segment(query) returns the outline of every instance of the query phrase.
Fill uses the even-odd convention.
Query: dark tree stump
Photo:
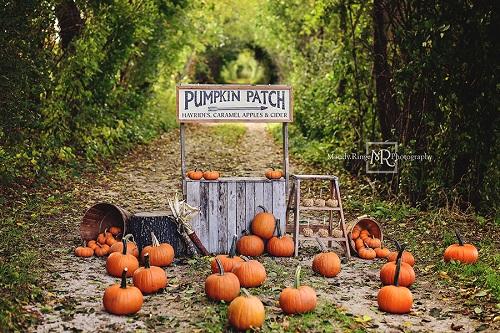
[[[176,257],[187,256],[191,256],[184,241],[177,231],[176,223],[168,211],[155,211],[151,212],[139,212],[130,217],[127,223],[127,233],[131,233],[134,237],[140,252],[144,247],[149,245],[152,243],[151,232],[154,232],[160,243],[169,243],[174,249]]]

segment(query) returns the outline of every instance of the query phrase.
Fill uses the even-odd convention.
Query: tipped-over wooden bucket
[[[100,233],[112,226],[117,226],[123,229],[123,234],[125,234],[126,222],[131,215],[127,210],[115,205],[107,203],[98,203],[87,210],[80,225],[80,233],[81,237],[84,241],[95,240]]]
[[[357,225],[362,229],[366,229],[370,231],[371,234],[383,241],[383,234],[382,229],[379,223],[374,219],[370,217],[366,216],[361,216],[356,219],[346,224],[347,233],[351,250],[356,254],[358,254],[355,246],[355,242],[352,238],[351,233],[353,228]]]

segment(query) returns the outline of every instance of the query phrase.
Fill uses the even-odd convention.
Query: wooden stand
[[[286,219],[288,224],[289,213],[293,211],[294,217],[291,231],[294,233],[295,251],[295,256],[298,255],[300,240],[315,240],[315,236],[308,237],[301,235],[300,222],[300,211],[308,210],[329,212],[329,222],[328,227],[329,237],[320,237],[321,240],[330,244],[332,240],[339,243],[344,247],[347,259],[351,258],[345,223],[344,216],[339,188],[339,182],[337,177],[326,175],[291,175],[292,185],[288,201],[286,212]],[[309,207],[301,206],[301,192],[300,188],[301,182],[306,181],[329,181],[330,185],[330,198],[337,200],[339,206],[335,207]],[[333,213],[338,212],[340,219],[340,228],[342,232],[342,237],[332,237],[333,228]],[[312,226],[312,230],[317,229],[317,226]]]
[[[166,242],[170,244],[174,249],[176,257],[191,255],[188,251],[187,245],[177,231],[177,226],[169,212],[165,211],[155,211],[151,212],[140,212],[133,215],[130,218],[127,225],[127,233],[131,233],[140,251],[146,246],[152,244],[151,235],[152,231],[161,243]]]

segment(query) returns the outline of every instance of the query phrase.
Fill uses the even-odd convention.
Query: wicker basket
[[[359,216],[356,220],[349,222],[346,226],[349,243],[351,247],[351,251],[356,254],[358,254],[355,247],[355,243],[351,236],[352,229],[357,225],[363,229],[371,228],[372,234],[381,241],[383,241],[383,234],[382,229],[379,223],[374,219],[370,217],[366,216]]]
[[[80,233],[81,237],[84,241],[95,240],[99,233],[112,226],[116,226],[121,227],[125,235],[126,223],[131,215],[127,210],[115,205],[107,203],[98,203],[87,210],[80,225]]]

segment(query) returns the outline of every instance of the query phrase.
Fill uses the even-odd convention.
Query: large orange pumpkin
[[[145,266],[139,268],[134,272],[133,277],[133,285],[140,289],[142,293],[147,294],[154,293],[161,289],[166,288],[168,281],[166,273],[163,269],[157,266],[150,266],[149,253],[146,253],[144,257],[145,262]]]
[[[386,312],[396,314],[402,314],[410,312],[413,302],[413,298],[412,294],[409,289],[405,287],[399,286],[399,274],[401,266],[401,258],[399,258],[396,263],[396,268],[394,276],[394,285],[389,285],[385,286],[379,290],[377,299],[378,303],[379,309]]]
[[[219,271],[217,262],[217,258],[221,263],[224,268],[224,271],[229,272],[231,272],[235,263],[244,261],[241,257],[235,255],[236,249],[236,247],[237,235],[234,235],[232,241],[230,249],[228,255],[217,255],[211,262],[211,267],[212,273],[218,273]]]
[[[405,246],[406,245],[402,244],[395,262],[394,261],[388,262],[381,267],[380,274],[380,278],[381,282],[385,285],[390,285],[394,284],[394,279],[396,268],[396,263],[399,259],[400,262]],[[399,284],[404,287],[408,287],[412,285],[415,281],[415,273],[412,266],[401,261],[401,265],[398,278]]]
[[[242,255],[254,257],[262,255],[264,252],[264,241],[259,237],[255,235],[251,235],[244,231],[244,235],[239,239],[236,245],[238,253]]]
[[[276,222],[277,236],[273,236],[267,243],[267,252],[271,255],[277,257],[290,257],[294,255],[294,251],[295,245],[293,240],[290,236],[283,235],[281,231],[280,221],[279,218]]]
[[[121,277],[121,284],[115,284],[107,288],[104,293],[103,300],[103,305],[107,312],[117,315],[127,315],[136,313],[141,309],[143,302],[143,296],[141,292],[137,287],[131,286],[127,286],[126,276],[128,275],[127,268],[124,268]]]
[[[243,331],[251,329],[259,328],[263,325],[265,318],[265,310],[263,304],[257,297],[250,295],[248,291],[244,288],[242,288],[243,295],[236,297],[230,304],[228,308],[228,320],[230,324],[238,330]]]
[[[149,253],[151,265],[162,267],[170,265],[173,261],[175,255],[173,247],[167,243],[162,243],[160,244],[157,238],[153,232],[151,232],[152,244],[143,248],[141,252],[141,257],[144,262],[144,254]]]
[[[238,277],[233,273],[229,272],[225,272],[223,264],[219,258],[215,258],[215,261],[218,267],[218,272],[220,273],[215,273],[208,276],[205,282],[205,292],[208,297],[214,300],[219,301],[223,300],[229,302],[236,298],[240,292],[240,283]]]
[[[295,277],[295,283],[293,288],[285,288],[281,293],[279,298],[279,302],[280,306],[284,313],[288,314],[305,313],[314,310],[317,304],[317,298],[316,293],[314,289],[308,286],[300,286],[300,276],[301,266],[299,265],[296,270]]]
[[[412,254],[409,252],[405,250],[401,258],[402,262],[403,262],[407,263],[413,267],[415,264],[415,260]],[[395,239],[395,243],[397,250],[396,252],[392,252],[387,256],[387,260],[390,261],[396,261],[396,260],[400,246],[399,242],[396,240]]]
[[[457,229],[455,230],[455,234],[458,240],[458,244],[452,244],[445,250],[444,255],[444,260],[447,262],[451,260],[459,261],[459,262],[467,264],[471,264],[475,263],[478,259],[478,250],[474,245],[470,244],[464,244],[461,236]]]
[[[323,276],[331,278],[336,276],[341,270],[341,263],[340,259],[336,253],[327,251],[327,250],[321,240],[317,236],[316,239],[321,249],[321,253],[317,254],[314,258],[312,263],[312,267],[313,271]]]
[[[127,240],[123,239],[122,241],[123,245],[123,249],[121,253],[117,252],[111,253],[108,257],[106,263],[106,269],[109,275],[119,277],[125,268],[128,268],[127,276],[131,277],[135,271],[139,268],[139,263],[136,257],[132,255],[127,253],[126,249],[128,248],[126,244]]]
[[[129,239],[134,237],[130,234],[129,234],[122,238],[127,240],[127,253],[133,255],[137,258],[139,257],[139,253],[137,245],[133,241],[129,241]],[[110,253],[117,252],[122,252],[123,250],[123,242],[117,242],[111,246],[110,249]]]
[[[238,263],[233,267],[233,272],[238,278],[242,287],[257,287],[263,284],[267,276],[266,271],[263,265],[259,262],[255,260],[250,260],[243,256],[244,262]]]
[[[270,239],[273,236],[276,225],[276,222],[273,214],[269,213],[264,206],[261,205],[257,206],[263,210],[263,211],[256,214],[251,224],[251,230],[253,234],[258,236],[266,240]]]

